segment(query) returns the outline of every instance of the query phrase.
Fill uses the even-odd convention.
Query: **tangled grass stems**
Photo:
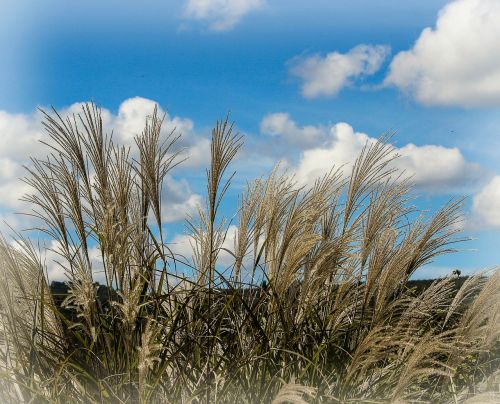
[[[63,118],[56,111],[44,114],[44,126],[49,136],[47,159],[33,159],[25,180],[34,190],[24,198],[30,203],[40,231],[47,236],[67,278],[67,291],[62,297],[52,294],[43,259],[28,239],[19,234],[16,244],[0,239],[0,385],[3,402],[147,403],[260,402],[455,402],[499,398],[500,270],[479,274],[459,283],[452,277],[437,280],[418,294],[411,288],[410,276],[438,256],[455,252],[455,243],[465,240],[459,234],[462,200],[452,200],[429,218],[411,206],[411,183],[391,165],[395,157],[388,136],[366,146],[350,170],[335,169],[305,188],[277,168],[267,177],[250,182],[237,201],[234,249],[226,248],[228,224],[219,209],[233,177],[227,171],[243,142],[227,119],[217,123],[212,132],[211,161],[207,174],[207,203],[188,224],[193,250],[192,258],[175,255],[163,237],[163,180],[180,161],[176,149],[177,133],[162,134],[162,120],[156,108],[146,122],[144,131],[135,138],[136,151],[117,144],[104,131],[99,107],[86,103],[79,114]],[[104,286],[95,283],[98,269],[103,271]],[[228,268],[221,265],[222,253],[232,260]]]

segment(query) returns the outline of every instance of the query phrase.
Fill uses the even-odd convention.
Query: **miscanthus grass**
[[[452,253],[460,237],[461,200],[452,200],[433,215],[420,214],[411,204],[409,181],[392,167],[393,151],[386,137],[366,146],[350,169],[336,169],[304,188],[277,168],[269,176],[249,183],[239,197],[232,223],[220,213],[231,179],[230,164],[243,144],[228,120],[218,122],[212,132],[211,162],[207,172],[206,203],[188,223],[193,251],[192,257],[175,256],[165,238],[162,183],[179,161],[175,133],[162,135],[162,119],[155,110],[137,137],[135,151],[115,143],[104,131],[99,107],[87,103],[78,115],[62,118],[55,111],[45,114],[44,125],[49,137],[47,159],[32,159],[25,181],[34,189],[24,200],[31,202],[33,215],[58,256],[57,262],[66,275],[68,291],[62,298],[51,291],[44,261],[26,236],[19,235],[16,242],[0,240],[0,391],[4,403],[202,403],[451,402],[499,400],[500,271],[492,271],[467,278],[460,286],[453,277],[438,279],[418,294],[408,286],[413,273],[439,255]],[[237,225],[233,245],[227,242],[229,224]],[[104,286],[96,285],[96,275]]]

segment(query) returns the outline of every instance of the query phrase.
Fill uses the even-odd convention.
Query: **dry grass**
[[[34,192],[27,196],[42,230],[56,247],[60,264],[68,278],[69,292],[61,309],[49,291],[45,265],[30,242],[21,237],[15,247],[4,239],[0,240],[0,357],[2,402],[182,402],[428,402],[471,402],[498,397],[500,318],[500,271],[470,277],[457,291],[451,278],[437,280],[417,296],[407,286],[415,271],[439,255],[453,253],[461,217],[461,201],[451,201],[432,217],[426,217],[410,206],[410,183],[390,167],[394,155],[386,137],[365,147],[349,174],[336,169],[305,189],[276,169],[267,178],[251,182],[239,198],[234,249],[224,248],[228,224],[219,209],[232,180],[228,168],[243,143],[227,120],[218,122],[212,133],[211,164],[207,172],[207,204],[190,223],[194,259],[175,256],[163,238],[162,180],[179,161],[175,149],[176,134],[161,136],[162,119],[155,110],[136,140],[138,157],[103,133],[99,108],[89,103],[78,116],[63,118],[55,113],[45,115],[44,125],[51,138],[47,159],[33,160],[27,180]],[[96,270],[103,270],[108,299],[97,298]],[[225,268],[220,262],[221,253],[232,256],[232,264]],[[97,246],[100,257],[97,264],[91,253]]]

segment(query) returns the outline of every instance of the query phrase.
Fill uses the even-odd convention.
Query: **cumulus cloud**
[[[415,186],[430,192],[447,192],[451,190],[460,190],[481,176],[482,172],[480,165],[466,161],[459,148],[450,148],[438,145],[421,145],[408,144],[401,147],[393,146],[395,152],[401,156],[394,163],[395,167],[405,171],[407,175],[412,176],[412,180]],[[279,127],[289,129],[292,133],[287,135],[284,129],[282,136],[295,136],[296,132],[301,133],[311,132],[324,139],[319,145],[303,149],[297,164],[292,167],[298,181],[304,184],[310,183],[330,170],[334,164],[336,167],[344,166],[344,170],[349,170],[365,144],[375,143],[377,139],[364,133],[354,131],[353,127],[346,123],[337,123],[329,127],[308,127],[307,131],[299,127],[291,120]]]
[[[186,234],[176,234],[171,240],[168,244],[169,249],[176,255],[178,255],[184,258],[189,261],[191,261],[193,254],[193,248],[192,248],[194,241],[190,235]]]
[[[280,138],[286,141],[287,145],[292,145],[300,147],[307,147],[318,143],[323,140],[325,133],[324,129],[310,125],[302,127],[298,127],[295,121],[291,119],[290,115],[287,113],[280,112],[266,115],[262,120],[260,126],[260,132],[266,135]]]
[[[404,170],[412,176],[412,179],[415,184],[431,191],[437,191],[462,190],[473,182],[478,180],[482,177],[483,172],[479,164],[466,161],[460,150],[456,147],[450,148],[439,145],[427,145],[417,146],[413,144],[409,144],[395,150],[401,156],[394,164]]]
[[[41,115],[37,112],[29,115],[19,114],[9,114],[8,112],[0,110],[0,136],[2,140],[0,143],[0,206],[6,207],[10,209],[16,209],[24,205],[19,200],[26,192],[30,188],[20,180],[26,173],[21,165],[29,163],[29,156],[40,157],[40,145],[39,141],[43,136],[40,123]]]
[[[473,197],[472,211],[469,220],[469,226],[476,229],[481,228],[500,228],[500,176],[494,176],[491,180],[480,192]]]
[[[61,244],[55,240],[51,240],[47,245],[40,257],[42,263],[46,266],[48,278],[50,282],[55,281],[64,281],[68,280],[67,272],[70,267],[69,262],[63,258]],[[107,283],[106,282],[104,271],[104,266],[102,262],[102,257],[100,249],[96,246],[89,248],[89,257],[91,261],[92,272],[94,281],[103,284]]]
[[[48,141],[48,137],[43,130],[41,123],[42,116],[38,111],[31,114],[11,114],[5,111],[0,111],[0,135],[2,139],[0,143],[0,213],[5,217],[12,217],[9,213],[13,210],[20,211],[28,211],[28,206],[19,200],[22,196],[31,191],[30,187],[19,179],[27,174],[22,165],[30,165],[29,157],[44,157],[49,150],[41,144],[40,140]],[[118,111],[115,115],[103,107],[102,112],[103,125],[109,134],[113,129],[113,137],[117,143],[134,146],[134,136],[141,133],[147,115],[151,115],[156,104],[154,101],[139,97],[135,97],[125,100],[119,107]],[[194,133],[192,120],[176,116],[171,116],[159,108],[160,115],[165,114],[163,129],[165,135],[176,129],[176,133],[183,133],[178,145],[181,149],[181,158],[188,158],[181,167],[200,167],[208,162],[209,157],[206,152],[209,140]],[[172,177],[168,176],[164,188],[164,220],[168,222],[177,221],[194,212],[196,205],[200,203],[201,197],[192,191],[185,180],[177,180]],[[76,103],[61,110],[61,116],[81,112],[82,103]],[[28,224],[24,221],[16,220],[15,222]]]
[[[189,216],[193,215],[197,212],[197,208],[202,205],[203,200],[200,194],[193,193],[186,179],[176,180],[170,176],[165,177],[164,192],[165,196],[162,208],[163,220],[167,223],[186,219]]]
[[[55,240],[47,240],[36,246],[34,251],[39,261],[44,267],[48,277],[49,283],[53,281],[67,281],[70,268],[70,263],[64,257],[62,244]],[[102,257],[100,249],[96,246],[89,247],[89,257],[94,281],[102,284],[106,283],[104,272],[104,266],[102,262]],[[21,252],[26,252],[26,247],[21,240],[12,239],[8,242],[12,248]]]
[[[456,0],[446,6],[440,11],[434,28],[425,28],[411,49],[398,53],[392,61],[385,83],[389,85],[395,85],[421,103],[429,105],[452,105],[463,106],[500,105],[500,54],[499,50],[500,26],[500,2],[496,0]]]
[[[265,0],[188,0],[185,9],[185,15],[189,18],[208,22],[210,29],[217,31],[222,31],[231,29],[240,21],[242,17],[251,12],[262,8],[265,4]]]
[[[144,127],[146,117],[151,115],[157,103],[152,100],[140,97],[133,97],[122,102],[118,110],[116,117],[110,117],[109,123],[118,135],[120,141],[126,144],[133,144],[135,135],[140,134]],[[165,134],[169,133],[175,130],[177,132],[191,137],[194,125],[191,119],[174,116],[173,118],[169,114],[160,108],[157,109],[160,116],[165,116],[162,128]]]
[[[4,157],[0,157],[0,205],[12,209],[16,210],[26,205],[19,199],[30,190],[29,186],[21,180],[26,174],[21,164],[14,159]]]
[[[11,114],[5,111],[0,110],[0,135],[2,140],[0,143],[0,157],[4,158],[8,158],[25,154],[30,155],[36,155],[39,148],[39,141],[43,135],[40,124],[41,114],[37,112],[29,115],[21,114]]]
[[[237,226],[231,225],[227,228],[226,237],[219,252],[217,264],[223,268],[227,268],[234,264],[234,256],[226,250],[234,251],[236,236],[237,238]],[[181,256],[190,261],[193,259],[193,252],[194,240],[189,234],[176,234],[169,243],[169,247],[173,253]]]
[[[154,109],[158,104],[153,100],[148,99],[141,97],[133,97],[123,101],[120,105],[116,114],[112,114],[108,109],[102,108],[101,113],[104,129],[109,133],[113,132],[113,137],[116,142],[125,145],[132,146],[132,153],[136,152],[134,137],[140,134],[144,127],[146,118],[152,115]],[[182,167],[199,167],[208,163],[208,157],[206,152],[201,153],[200,149],[206,151],[206,147],[209,142],[207,138],[199,136],[193,131],[194,125],[192,119],[175,116],[171,116],[158,105],[158,116],[164,117],[162,128],[162,133],[164,137],[173,132],[182,135],[175,146],[180,150],[180,158],[185,160]],[[60,112],[61,116],[76,114],[80,113],[83,103],[79,102],[61,110]]]
[[[375,46],[362,44],[355,47],[346,53],[333,52],[329,53],[324,56],[318,54],[307,57],[296,57],[290,63],[290,74],[299,78],[302,82],[301,92],[304,97],[309,98],[314,98],[324,96],[335,96],[344,87],[351,84],[355,80],[376,73],[391,50],[387,46],[377,45]]]
[[[170,116],[167,112],[158,107],[159,116],[164,116],[162,128],[163,135],[166,136],[175,130],[175,133],[182,135],[176,146],[181,149],[180,158],[185,160],[181,167],[199,167],[208,164],[209,160],[209,156],[206,152],[209,141],[207,138],[198,136],[193,130],[194,124],[191,119],[174,116]],[[111,116],[109,120],[108,126],[114,129],[115,138],[121,143],[130,145],[134,145],[134,136],[141,133],[144,126],[146,117],[151,115],[157,102],[140,97],[134,97],[124,101],[120,106],[116,116]],[[105,110],[105,114],[110,112]]]

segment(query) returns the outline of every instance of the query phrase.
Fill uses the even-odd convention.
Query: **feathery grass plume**
[[[153,369],[156,362],[161,361],[157,354],[161,349],[161,345],[155,342],[159,333],[156,325],[153,325],[152,320],[149,320],[145,327],[141,337],[141,344],[138,349],[139,353],[138,363],[139,379],[139,387],[140,397],[144,398],[147,392],[146,389],[151,386],[147,386],[147,378],[151,369]]]
[[[57,269],[67,277],[66,283],[49,283],[48,268],[26,236],[19,235],[17,244],[0,239],[0,389],[4,402],[150,403],[388,402],[463,402],[496,398],[499,393],[498,372],[500,365],[500,270],[494,270],[469,277],[446,277],[421,286],[410,278],[417,270],[441,255],[456,252],[455,244],[466,239],[459,235],[462,200],[452,200],[433,215],[425,215],[412,205],[411,181],[394,168],[390,133],[366,145],[350,169],[336,167],[315,182],[301,187],[277,166],[267,177],[247,182],[233,211],[224,199],[231,184],[230,164],[243,144],[228,118],[217,122],[211,136],[211,161],[207,172],[206,205],[187,224],[193,251],[192,259],[175,254],[165,239],[165,179],[179,162],[176,132],[165,133],[157,107],[145,121],[144,130],[136,135],[134,148],[119,145],[105,129],[99,107],[86,103],[79,114],[63,117],[54,110],[43,114],[48,138],[46,159],[32,159],[25,180],[34,190],[24,199],[31,204],[34,228],[42,232],[49,253],[56,256]],[[232,246],[228,239],[232,224],[235,230]]]
[[[293,383],[287,383],[280,389],[277,395],[272,402],[272,404],[281,404],[285,403],[298,404],[307,404],[303,397],[305,396],[314,398],[316,393],[316,389],[311,387]]]
[[[33,391],[40,391],[43,384],[51,385],[58,360],[57,356],[63,354],[63,330],[54,311],[53,301],[43,273],[43,267],[34,247],[28,240],[19,235],[19,240],[14,244],[10,244],[2,237],[0,241],[0,259],[2,282],[0,282],[1,332],[0,336],[2,359],[2,369],[6,389],[13,387],[14,396],[19,402],[28,401]]]

